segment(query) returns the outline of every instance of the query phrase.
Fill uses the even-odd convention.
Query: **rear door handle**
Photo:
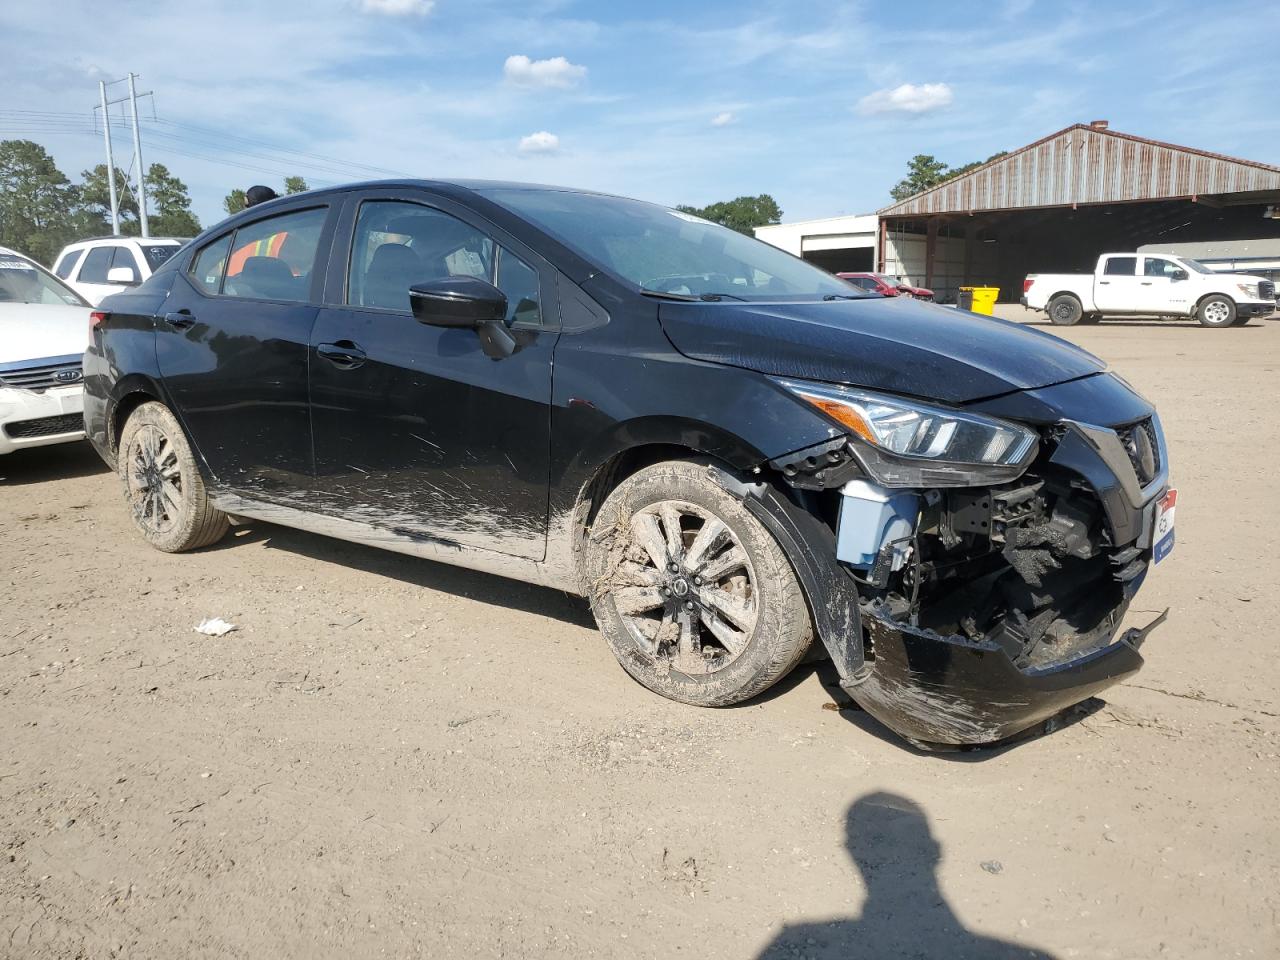
[[[1098,281],[1099,285],[1109,285],[1111,281]]]
[[[367,356],[363,349],[350,340],[342,340],[332,343],[322,343],[317,345],[317,353],[341,369],[354,369],[363,364]]]
[[[195,324],[196,318],[188,311],[182,311],[165,313],[162,318],[164,322],[178,329],[185,329]]]
[[[1143,281],[1140,285],[1148,286],[1152,285],[1152,281]]]

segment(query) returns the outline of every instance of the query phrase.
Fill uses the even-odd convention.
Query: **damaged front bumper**
[[[863,608],[863,624],[868,631],[872,656],[860,672],[840,684],[864,710],[905,738],[922,745],[990,744],[1021,732],[1137,672],[1144,662],[1138,650],[1149,633],[1165,619],[1164,612],[1144,627],[1129,629],[1113,643],[1060,664],[1021,670],[998,643],[971,641],[961,636],[946,636],[896,621],[881,610]]]

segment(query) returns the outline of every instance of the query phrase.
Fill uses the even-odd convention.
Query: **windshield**
[[[182,247],[178,244],[158,244],[154,245],[144,245],[142,249],[147,262],[152,272],[168,260]]]
[[[646,291],[677,296],[755,300],[858,296],[847,283],[820,269],[760,241],[693,216],[647,202],[573,192],[511,188],[495,188],[476,191],[536,224],[587,260]]]
[[[1180,258],[1180,262],[1184,264],[1195,272],[1203,274],[1213,274],[1217,272],[1195,260],[1186,258]]]
[[[897,276],[884,274],[877,274],[878,278],[885,284],[895,287],[905,285],[909,285],[905,279]]]
[[[7,303],[68,304],[78,306],[90,306],[81,297],[63,283],[28,259],[12,254],[0,253],[0,304]]]

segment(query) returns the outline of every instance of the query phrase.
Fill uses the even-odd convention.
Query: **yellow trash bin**
[[[973,312],[986,315],[993,315],[993,308],[1001,288],[995,287],[960,287],[961,293],[968,293],[972,299],[972,305],[968,308]]]

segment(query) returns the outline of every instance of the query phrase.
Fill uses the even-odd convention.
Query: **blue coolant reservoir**
[[[871,569],[884,545],[895,541],[909,539],[913,534],[920,510],[919,497],[915,492],[888,489],[865,480],[852,480],[843,487],[837,530],[837,559],[860,569]],[[905,559],[908,543],[900,543],[895,551],[892,569],[899,569]]]

